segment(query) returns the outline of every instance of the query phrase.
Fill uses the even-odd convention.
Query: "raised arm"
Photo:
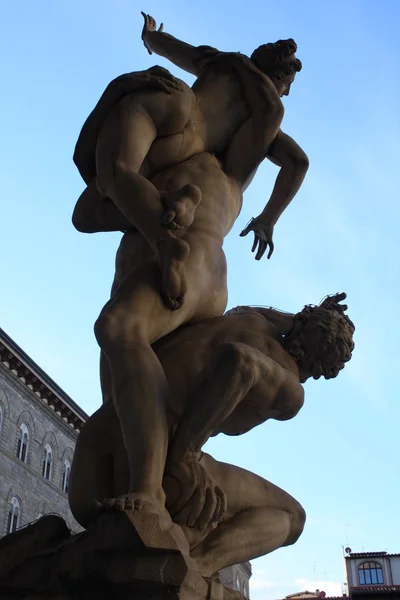
[[[274,226],[283,212],[292,200],[300,188],[308,169],[309,163],[307,155],[293,139],[280,130],[266,155],[269,160],[280,167],[280,171],[276,180],[270,199],[261,214],[250,222],[246,228],[242,231],[241,236],[247,235],[250,231],[254,231],[254,241],[252,251],[257,250],[255,258],[260,260],[269,246],[268,259],[272,254],[274,247],[272,239]]]
[[[145,46],[150,54],[155,53],[167,59],[180,68],[196,76],[200,75],[200,69],[197,62],[208,53],[219,53],[216,49],[205,46],[195,47],[180,40],[167,33],[163,32],[163,23],[158,29],[154,19],[149,15],[142,12],[144,19],[144,26],[142,32],[142,38]]]

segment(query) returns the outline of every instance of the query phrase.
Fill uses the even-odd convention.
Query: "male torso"
[[[255,360],[255,369],[257,369],[257,360],[268,363],[270,376],[250,390],[244,399],[214,433],[216,435],[221,432],[230,435],[237,435],[245,432],[271,418],[283,420],[293,417],[302,406],[304,397],[296,364],[280,343],[280,331],[254,309],[255,313],[217,317],[176,331],[154,345],[154,349],[165,371],[171,391],[168,410],[170,422],[179,421],[187,403],[191,400],[202,376],[203,369],[210,365],[227,344],[237,344],[250,350],[248,361]]]

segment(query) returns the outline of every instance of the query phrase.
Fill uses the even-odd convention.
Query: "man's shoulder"
[[[263,315],[254,308],[250,307],[238,307],[225,314],[224,318],[228,327],[231,322],[233,327],[243,324],[247,326],[251,329],[253,329],[258,332],[261,330],[269,330],[272,325]]]
[[[194,60],[196,67],[202,70],[208,67],[213,64],[225,63],[226,62],[230,64],[232,63],[232,59],[236,57],[249,60],[246,56],[239,52],[227,52],[221,51],[213,47],[204,45],[205,46],[198,46],[196,49],[196,57]]]
[[[291,369],[286,367],[282,367],[284,374],[283,380],[276,398],[276,404],[279,409],[279,416],[277,416],[277,420],[288,420],[296,416],[304,404],[304,389],[299,380],[298,372],[297,374]]]

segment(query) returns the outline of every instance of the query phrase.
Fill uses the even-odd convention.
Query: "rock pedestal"
[[[51,515],[44,517],[35,523],[0,540],[0,600],[6,600],[219,600],[223,600],[225,588],[217,581],[207,582],[198,572],[195,561],[189,557],[188,545],[181,529],[166,517],[142,512],[114,512],[102,514],[89,529],[79,535],[71,535],[61,517]]]

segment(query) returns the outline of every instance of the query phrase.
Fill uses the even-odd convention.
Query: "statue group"
[[[144,14],[142,38],[147,51],[161,55],[197,78],[192,88],[160,66],[123,75],[111,82],[84,124],[75,149],[74,160],[87,186],[75,206],[72,224],[84,233],[123,231],[116,259],[116,270],[110,298],[95,323],[95,334],[101,350],[100,368],[103,404],[88,420],[78,438],[69,487],[70,507],[85,532],[72,537],[53,516],[36,523],[44,548],[57,529],[57,561],[52,552],[53,588],[49,582],[35,598],[162,598],[172,595],[184,599],[241,597],[218,582],[218,572],[225,567],[267,554],[282,546],[294,544],[303,530],[306,515],[301,505],[285,491],[249,471],[216,460],[201,449],[209,438],[218,434],[241,435],[269,419],[286,420],[295,416],[304,403],[303,383],[310,378],[334,378],[352,356],[354,326],[346,314],[345,293],[326,297],[319,306],[308,305],[296,314],[261,307],[239,306],[225,313],[227,302],[227,266],[222,244],[240,213],[244,192],[265,157],[280,167],[273,191],[262,213],[251,221],[240,235],[254,234],[255,260],[272,256],[274,225],[300,188],[308,168],[307,156],[297,143],[280,129],[284,113],[282,103],[302,66],[295,55],[297,48],[293,38],[262,45],[249,58],[243,54],[222,52],[207,46],[193,47],[158,29],[153,18]]]

